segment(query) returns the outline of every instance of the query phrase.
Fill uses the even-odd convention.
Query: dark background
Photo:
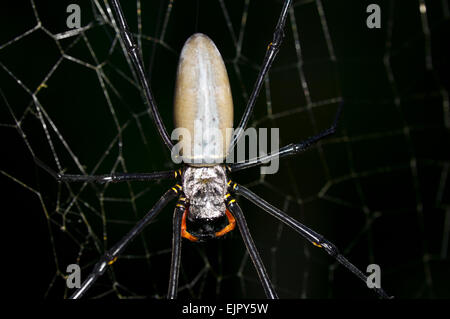
[[[333,241],[354,264],[364,271],[369,263],[381,265],[383,288],[397,298],[449,298],[448,234],[450,226],[448,170],[449,166],[448,111],[448,66],[449,10],[446,1],[426,1],[429,34],[424,36],[418,1],[375,1],[382,9],[382,29],[370,30],[365,25],[367,1],[322,1],[335,59],[330,55],[316,1],[294,1],[294,15],[302,57],[297,56],[291,18],[287,21],[285,41],[270,74],[268,90],[264,87],[256,105],[252,123],[260,127],[280,127],[281,145],[302,140],[328,127],[332,121],[340,98],[344,99],[344,110],[337,134],[317,147],[297,157],[282,160],[279,173],[261,179],[258,168],[232,175],[235,181],[250,185],[255,192]],[[145,172],[172,168],[170,158],[145,112],[138,88],[118,42],[111,50],[115,34],[113,28],[94,19],[93,4],[81,0],[82,26],[94,23],[83,35],[56,41],[51,36],[65,31],[66,6],[74,1],[36,1],[36,11],[43,26],[13,43],[9,42],[37,25],[30,1],[16,1],[14,5],[2,3],[0,43],[1,123],[1,209],[4,240],[2,259],[9,293],[37,298],[62,298],[71,293],[64,286],[63,274],[68,263],[80,263],[86,276],[105,247],[111,247],[153,204],[172,183],[95,186],[59,185],[34,164],[32,155],[17,130],[8,105],[20,123],[27,141],[39,159],[56,169],[55,154],[66,172],[80,174],[80,170],[50,128],[54,153],[37,118],[32,96],[36,97],[87,172],[92,172],[118,131],[117,123],[128,126],[121,135],[123,148],[115,141],[108,154],[94,172],[101,174],[111,172],[121,153],[128,172]],[[142,38],[144,59],[162,118],[171,132],[173,92],[178,55],[184,42],[192,33],[203,32],[213,39],[225,60],[230,77],[235,107],[235,124],[240,118],[281,9],[281,1],[241,1],[224,1],[235,36],[239,39],[243,11],[248,14],[239,55],[219,1],[175,1],[165,24],[168,12],[168,2],[142,2],[142,33],[137,30],[136,2],[130,1],[122,5],[132,31],[151,38]],[[296,234],[242,199],[240,203],[263,259],[282,298],[376,298],[365,285],[319,249],[312,247]],[[183,243],[181,286],[192,281],[209,264],[211,269],[195,285],[180,292],[180,298],[265,297],[251,263],[244,259],[244,249],[238,230],[223,239],[202,244]],[[129,248],[110,273],[102,278],[87,297],[102,296],[118,282],[107,298],[136,295],[163,298],[166,292],[170,261],[172,205],[168,205],[155,222]],[[301,84],[301,71],[305,77],[314,107],[306,112],[307,98]],[[95,69],[84,64],[102,65],[107,88],[103,89]],[[18,84],[19,80],[33,93],[44,80],[47,86],[33,95]],[[79,201],[69,211],[64,210],[79,192]],[[108,237],[106,243],[102,238],[105,224]],[[244,260],[242,278],[237,276]],[[119,164],[114,171],[125,171]],[[80,211],[87,220],[80,222]],[[268,104],[274,116],[268,116]],[[93,228],[87,231],[85,221]],[[322,195],[324,185],[330,185]]]

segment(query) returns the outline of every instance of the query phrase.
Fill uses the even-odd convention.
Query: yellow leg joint
[[[38,92],[43,88],[47,88],[48,86],[44,83],[42,83],[38,86],[37,91]]]
[[[108,265],[111,265],[117,261],[118,257],[117,256],[115,257],[110,261],[109,260]]]

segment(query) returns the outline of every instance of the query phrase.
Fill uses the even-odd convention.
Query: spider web
[[[363,272],[371,262],[381,265],[383,287],[392,295],[405,298],[449,297],[448,248],[450,221],[449,190],[449,88],[448,65],[449,10],[448,1],[377,1],[381,8],[381,29],[366,28],[366,2],[296,0],[289,12],[284,43],[258,98],[251,127],[280,127],[280,146],[300,141],[329,127],[341,100],[345,105],[337,134],[299,156],[281,160],[278,174],[262,176],[257,168],[235,173],[232,178],[332,241]],[[147,212],[172,182],[131,183],[98,185],[58,183],[33,163],[34,156],[59,172],[75,174],[106,174],[116,172],[148,172],[174,168],[142,101],[139,82],[126,55],[107,2],[80,1],[82,28],[70,31],[66,25],[66,6],[75,1],[21,1],[20,6],[2,9],[2,31],[0,41],[1,106],[0,110],[2,207],[3,224],[15,231],[4,247],[12,280],[11,291],[41,298],[62,298],[72,294],[65,284],[66,265],[78,263],[86,277],[99,257],[124,235]],[[171,132],[174,84],[178,55],[185,40],[194,32],[203,32],[212,38],[224,57],[230,78],[235,106],[235,124],[242,114],[281,9],[281,1],[129,1],[121,5],[143,53],[143,59],[162,118]],[[375,297],[357,278],[288,228],[241,198],[240,203],[255,241],[281,298],[371,298]],[[183,243],[179,298],[265,297],[237,230],[224,238],[203,244]],[[164,298],[167,291],[170,260],[173,205],[168,205],[89,292],[88,298]]]

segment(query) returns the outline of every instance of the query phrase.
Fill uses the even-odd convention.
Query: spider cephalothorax
[[[226,207],[224,199],[227,192],[227,181],[224,167],[220,165],[215,166],[199,167],[188,166],[185,170],[182,178],[183,190],[189,205],[186,221],[189,232],[196,237],[202,240],[216,237],[216,233],[223,229],[227,225],[228,221],[226,214]]]

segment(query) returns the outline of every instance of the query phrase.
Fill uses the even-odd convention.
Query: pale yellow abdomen
[[[183,161],[188,164],[199,166],[213,165],[222,162],[226,156],[232,135],[233,121],[233,105],[231,91],[228,77],[224,62],[217,48],[210,38],[203,34],[198,33],[191,36],[185,43],[181,53],[178,67],[174,103],[174,112],[175,128],[184,128],[191,138],[183,137],[180,143],[182,147]]]

